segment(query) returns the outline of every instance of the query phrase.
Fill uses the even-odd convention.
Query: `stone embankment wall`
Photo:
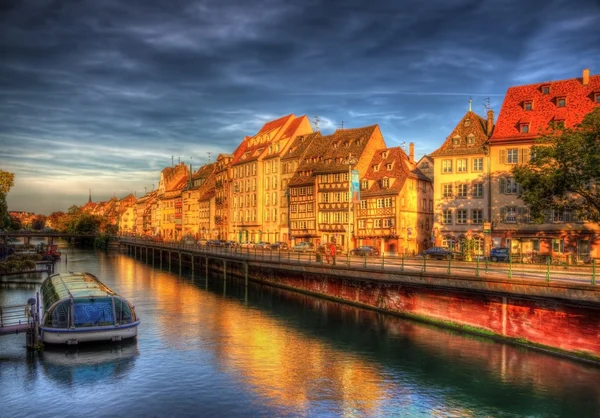
[[[600,363],[600,292],[598,286],[566,283],[548,283],[542,280],[496,279],[426,274],[394,274],[376,269],[348,269],[341,266],[326,267],[258,262],[250,261],[248,273],[249,279],[369,308],[453,327],[476,333],[594,361]],[[242,276],[244,272],[241,264],[228,263],[227,272]],[[223,263],[215,263],[211,268],[221,269]]]

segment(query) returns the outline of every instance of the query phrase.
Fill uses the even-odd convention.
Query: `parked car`
[[[498,261],[508,261],[508,260],[510,256],[509,249],[507,248],[502,247],[498,247],[496,248],[492,248],[490,252],[490,260],[495,262]]]
[[[361,246],[351,250],[350,253],[351,255],[362,256],[378,256],[380,255],[380,251],[375,247],[371,246]]]
[[[288,250],[288,244],[285,242],[275,242],[269,247],[273,250]]]
[[[255,244],[251,242],[245,241],[240,243],[239,242],[239,247],[244,248],[253,248]]]
[[[229,241],[224,241],[223,246],[228,248],[232,248],[236,246],[237,244],[236,242],[232,240],[227,240]]]
[[[270,249],[270,245],[272,245],[268,242],[266,242],[260,241],[254,245],[254,248],[263,250],[266,249]]]
[[[292,247],[292,250],[298,252],[314,251],[314,244],[310,242],[300,242]]]
[[[447,248],[441,247],[430,247],[422,252],[423,257],[428,258],[432,258],[440,260],[456,258],[458,254]]]

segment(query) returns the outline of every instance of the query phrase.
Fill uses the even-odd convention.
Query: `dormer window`
[[[600,92],[596,92],[594,95],[594,99],[595,103],[600,103]]]
[[[528,123],[524,123],[520,125],[520,132],[523,133],[529,133],[529,125]]]
[[[363,179],[361,183],[361,189],[363,190],[367,190],[368,188],[368,180],[364,179]]]
[[[467,127],[471,125],[471,121],[470,119],[466,119],[464,122],[464,126]]]
[[[374,165],[373,167],[373,171],[376,172],[380,171],[379,170],[379,165]]]
[[[391,171],[392,169],[392,165],[393,167],[392,163],[388,163],[387,165],[386,163],[386,167],[388,171]]]
[[[531,111],[533,108],[533,102],[531,101],[526,101],[523,103],[523,107],[525,111]]]
[[[467,144],[469,145],[473,145],[475,141],[475,137],[472,133],[467,136]]]
[[[542,94],[546,95],[550,93],[550,85],[543,85],[542,87],[541,85],[541,90]]]
[[[556,101],[557,108],[558,107],[565,107],[566,105],[566,97],[562,96],[564,97],[558,97]]]
[[[382,188],[386,189],[389,188],[389,177],[388,179],[387,177],[382,179]]]
[[[461,139],[461,137],[460,136],[456,136],[452,138],[452,142],[453,146],[457,146],[460,145]]]
[[[386,158],[388,157],[388,153],[389,152],[385,151],[383,152],[382,153],[382,158]]]

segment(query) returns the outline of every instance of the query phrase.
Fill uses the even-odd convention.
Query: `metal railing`
[[[33,314],[34,313],[30,312],[31,307],[27,304],[22,305],[18,305],[0,306],[0,328],[10,327],[18,325],[31,324],[33,319]]]
[[[157,242],[145,239],[130,237],[121,237],[122,242],[141,245],[148,245],[168,249],[197,252],[253,260],[259,260],[292,264],[311,264],[329,266],[341,266],[357,269],[373,268],[401,272],[471,275],[477,277],[516,278],[539,279],[547,281],[558,280],[575,283],[587,283],[596,284],[599,264],[599,259],[589,259],[589,262],[571,262],[567,259],[545,256],[538,258],[531,262],[522,256],[512,256],[503,261],[494,262],[487,258],[480,256],[474,257],[473,261],[465,261],[453,258],[438,260],[418,255],[405,255],[357,256],[344,253],[331,257],[329,265],[324,255],[314,251],[273,250],[266,248],[231,246],[226,247],[210,246],[179,242]]]

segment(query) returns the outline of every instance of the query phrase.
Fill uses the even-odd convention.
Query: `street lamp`
[[[350,241],[351,237],[350,233],[351,219],[351,211],[352,197],[353,199],[352,192],[352,167],[357,164],[358,160],[349,153],[347,159],[343,162],[349,166],[348,172],[349,176],[348,177],[348,222],[346,234],[347,238],[347,243],[346,245],[347,249],[348,254],[350,250]]]

